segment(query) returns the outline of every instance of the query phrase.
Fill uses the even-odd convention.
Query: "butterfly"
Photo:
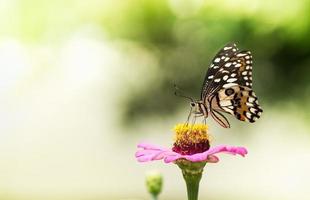
[[[251,122],[252,123],[258,119],[263,111],[258,102],[257,97],[252,89],[252,56],[250,51],[239,51],[235,43],[230,43],[226,45],[217,53],[207,71],[202,87],[200,100],[191,100],[190,107],[191,105],[191,113],[193,113],[197,116],[202,116],[206,119],[209,115],[224,128],[229,128],[230,125],[227,119],[222,113],[227,113],[235,116],[238,120]]]

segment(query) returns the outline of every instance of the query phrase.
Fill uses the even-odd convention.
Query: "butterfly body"
[[[258,103],[257,98],[252,89],[252,57],[250,51],[239,51],[235,44],[228,44],[223,48],[222,48],[214,58],[206,74],[202,88],[200,100],[191,102],[192,112],[197,116],[203,116],[206,118],[210,115],[222,126],[226,128],[230,127],[229,122],[222,113],[227,113],[235,116],[238,120],[251,122],[255,122],[260,117],[262,110]]]

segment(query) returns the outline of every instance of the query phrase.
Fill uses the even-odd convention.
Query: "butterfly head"
[[[191,101],[190,104],[191,107],[193,108],[197,106],[197,103],[193,101]]]
[[[195,101],[193,100],[190,102],[191,112],[192,113],[196,115],[208,116],[208,113],[207,108],[203,102],[199,101]]]
[[[192,100],[190,103],[191,110],[191,114],[192,113],[196,114],[199,110],[199,106],[197,101]]]
[[[191,111],[190,109],[189,118],[193,113],[196,116],[203,116],[207,117],[208,115],[208,110],[205,104],[200,100],[199,101],[195,100],[191,97],[183,95],[177,92],[177,91],[181,91],[180,90],[175,84],[174,86],[176,90],[174,94],[177,96],[185,98],[190,100],[190,105]]]

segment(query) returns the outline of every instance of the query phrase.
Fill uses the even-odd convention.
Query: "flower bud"
[[[163,181],[163,179],[161,173],[157,171],[151,171],[146,174],[146,183],[147,189],[151,195],[157,197],[160,193],[162,189]]]

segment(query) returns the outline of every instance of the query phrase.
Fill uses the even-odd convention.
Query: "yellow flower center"
[[[175,135],[174,138],[175,142],[178,143],[186,142],[197,143],[202,141],[209,140],[209,135],[207,134],[208,126],[204,124],[177,124],[174,128]]]
[[[183,155],[190,155],[203,152],[209,149],[210,148],[209,139],[210,137],[207,132],[208,130],[208,126],[204,124],[177,124],[174,128],[175,135],[174,136],[174,140],[175,142],[173,147],[173,151],[177,152]]]

